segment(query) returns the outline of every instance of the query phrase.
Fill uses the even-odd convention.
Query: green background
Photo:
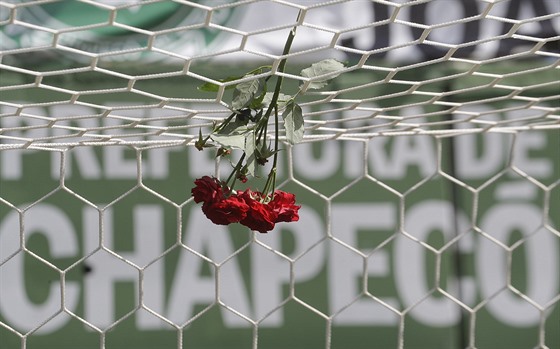
[[[284,324],[277,328],[258,328],[259,348],[323,348],[326,344],[328,322],[293,300],[284,305]],[[59,186],[59,180],[50,176],[52,153],[44,151],[25,151],[22,177],[16,180],[1,178],[0,197],[18,207],[34,202]],[[184,348],[250,348],[253,340],[253,329],[233,329],[224,327],[219,306],[214,306],[182,331]],[[142,204],[154,204],[163,206],[165,228],[159,234],[164,234],[165,249],[176,242],[177,211],[171,206],[144,189],[137,189],[112,206],[114,212],[115,250],[122,251],[132,249],[131,214],[133,207]],[[538,327],[521,328],[510,326],[497,319],[485,307],[476,313],[476,348],[532,348],[538,344]],[[421,323],[408,314],[404,317],[404,348],[458,348],[468,335],[469,314],[463,311],[464,323],[437,328]],[[169,153],[169,177],[160,179],[147,178],[142,183],[176,203],[187,201],[194,178],[189,177],[190,168],[197,165],[197,159],[184,147],[178,147]],[[139,331],[131,315],[106,334],[105,342],[106,348],[176,348],[179,332],[170,325],[168,330]],[[334,324],[331,334],[331,348],[397,348],[400,329],[396,326],[338,326]],[[329,197],[356,178],[349,178],[341,165],[335,175],[321,180],[308,178],[294,167],[294,178],[310,188],[303,186],[295,181],[289,181],[281,188],[295,193],[299,202],[311,208],[322,217],[327,204],[309,188]],[[65,182],[65,186],[95,204],[107,204],[138,184],[135,179],[85,179],[74,161],[70,169],[73,173]],[[27,339],[27,348],[100,348],[100,335],[88,329],[79,321],[73,318],[60,330],[48,335],[32,334]],[[435,176],[405,198],[405,211],[420,202],[438,199],[456,203],[456,208],[470,216],[472,211],[473,194],[441,176]],[[332,203],[392,203],[398,208],[399,197],[371,180],[361,179],[334,199]],[[59,273],[34,258],[27,256],[25,267],[26,292],[29,299],[40,304],[47,297],[48,284],[59,280]],[[194,79],[182,77],[138,81],[136,88],[170,97],[209,98],[208,94],[195,90],[199,82]],[[43,83],[79,91],[123,86],[125,82],[92,73],[81,73],[44,78]],[[324,270],[311,280],[295,285],[297,297],[328,314],[328,264],[326,260]],[[60,208],[72,222],[81,248],[83,237],[81,233],[83,203],[65,191],[59,190],[42,201]],[[548,158],[553,165],[553,176],[540,179],[548,186],[560,177],[560,140],[558,130],[544,132],[548,147],[530,154],[536,158]],[[450,250],[442,255],[442,286],[450,274],[475,275],[473,255],[455,256]],[[54,92],[30,88],[3,92],[1,100],[34,102],[41,101],[63,100],[68,97]],[[398,226],[383,232],[359,231],[357,248],[380,248],[392,255],[394,248],[392,243],[378,247],[398,230]],[[35,233],[26,243],[27,248],[62,269],[68,268],[80,258],[57,259],[50,256],[48,240]],[[494,193],[502,183],[524,179],[510,171],[480,193],[477,210],[481,216],[498,203]],[[134,309],[136,296],[132,283],[120,283],[115,288],[116,309],[115,320]],[[80,96],[79,101],[97,103],[150,103],[143,96],[107,93]],[[425,178],[417,166],[409,166],[405,179],[382,179],[383,183],[402,194]],[[390,277],[372,279],[368,286],[375,295],[399,297],[394,278],[394,265],[390,265]],[[547,314],[545,343],[551,348],[560,347],[558,328],[560,309],[555,304]],[[512,258],[512,283],[524,291],[527,276],[525,252],[522,247]],[[343,88],[381,79],[383,74],[358,72],[345,74],[336,80],[334,88]],[[456,172],[453,156],[449,152],[456,144],[453,138],[436,139],[430,136],[432,144],[442,143],[441,165],[446,174]],[[430,84],[424,87],[429,91],[454,90],[485,83],[476,79],[457,78],[445,83]],[[398,78],[421,81],[454,69],[441,65],[436,68],[406,71]],[[165,266],[166,293],[173,280],[181,249],[175,248],[162,259]],[[251,256],[247,248],[234,258],[241,267],[247,289],[251,290]],[[240,248],[252,239],[252,234],[240,226],[231,226],[230,232],[235,248]],[[66,280],[80,282],[89,276],[87,260],[74,266],[66,275]],[[355,92],[353,98],[376,95],[375,88],[384,94],[403,90],[399,85],[382,85]],[[22,340],[4,328],[0,328],[0,337],[4,348],[19,348]],[[550,192],[550,203],[546,219],[557,220],[555,213],[560,211],[560,196],[557,188]],[[289,255],[295,244],[288,224],[282,226],[282,251]],[[28,78],[21,74],[1,73],[2,85],[26,83]],[[455,101],[495,97],[484,88],[478,93],[453,97]],[[555,78],[543,73],[524,77],[516,82],[530,84]],[[217,78],[229,75],[229,71],[211,67],[200,67],[200,71]],[[430,235],[427,244],[439,249],[445,242],[442,234],[436,231]],[[539,190],[538,195],[528,201],[544,213],[545,191]],[[325,153],[325,141],[310,145],[317,159],[330,155]],[[183,228],[191,210],[200,210],[192,201],[182,208]],[[397,155],[391,153],[396,138],[388,137],[385,147],[388,159]],[[0,222],[12,211],[7,205],[0,203]],[[426,270],[435,270],[436,259],[434,254],[426,260]],[[479,180],[463,180],[478,189],[489,177]],[[212,268],[204,262],[200,275],[212,275]],[[519,64],[501,69],[524,70],[531,64]],[[379,100],[379,107],[394,106],[395,100]],[[129,147],[126,153],[129,159],[136,159],[136,151]],[[94,152],[99,161],[103,159],[103,150],[97,146]],[[84,309],[81,302],[76,311],[77,316],[83,316]],[[513,135],[499,135],[507,145]],[[435,275],[428,272],[428,284],[434,284]],[[512,232],[511,243],[520,237],[520,232]],[[353,141],[331,141],[346,147]],[[422,97],[407,97],[406,102],[417,102]],[[157,155],[142,150],[143,159]],[[67,151],[67,156],[78,156],[75,148]],[[436,111],[438,107],[430,106],[422,109],[426,112]],[[341,151],[333,161],[344,163]],[[496,109],[508,103],[500,102],[489,106]],[[206,308],[207,304],[199,304],[194,313]],[[429,120],[446,120],[447,114]],[[285,286],[284,296],[289,296],[289,287]],[[181,125],[186,120],[175,120],[174,124]],[[400,97],[398,103],[403,105],[406,97]],[[548,104],[558,108],[558,100]],[[212,157],[210,151],[198,155]],[[505,160],[499,169],[507,169]],[[294,88],[289,81],[286,89]],[[531,91],[535,96],[543,91]],[[477,303],[482,301],[477,291]],[[0,312],[0,321],[6,320]]]

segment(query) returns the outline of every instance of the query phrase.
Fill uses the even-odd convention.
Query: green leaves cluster
[[[211,133],[204,138],[200,132],[195,145],[199,151],[207,147],[219,146],[220,150],[217,154],[224,155],[229,154],[233,148],[243,150],[243,155],[234,168],[226,183],[232,187],[236,179],[246,180],[246,175],[255,176],[257,166],[264,165],[270,157],[274,157],[273,166],[263,193],[273,190],[276,170],[276,161],[279,150],[279,114],[282,117],[286,141],[292,145],[302,141],[304,136],[304,121],[302,109],[295,99],[305,90],[322,88],[327,85],[329,81],[339,75],[344,68],[344,64],[333,59],[327,59],[316,63],[301,71],[301,76],[307,79],[294,94],[287,94],[281,93],[282,77],[278,77],[273,91],[269,92],[268,86],[269,80],[272,76],[264,74],[272,67],[266,66],[257,68],[241,76],[232,76],[218,80],[222,85],[208,82],[198,87],[201,91],[218,92],[221,86],[225,89],[233,89],[230,107],[232,114],[222,122],[214,126]],[[267,143],[268,128],[273,115],[274,124],[274,144]]]

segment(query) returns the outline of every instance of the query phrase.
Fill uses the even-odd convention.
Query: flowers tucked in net
[[[296,144],[304,138],[304,122],[302,108],[296,102],[297,97],[309,89],[319,89],[327,85],[329,81],[339,75],[344,68],[344,64],[333,59],[327,59],[314,64],[300,72],[305,83],[301,84],[298,91],[291,95],[281,93],[283,75],[278,73],[273,92],[268,92],[268,83],[271,76],[272,66],[259,67],[241,76],[233,76],[217,81],[224,83],[241,80],[242,82],[225,86],[209,82],[198,88],[204,91],[216,92],[222,89],[233,88],[232,100],[230,104],[231,114],[220,123],[215,123],[210,134],[204,136],[201,129],[198,139],[194,145],[199,151],[216,146],[218,157],[229,157],[234,149],[242,150],[242,154],[236,164],[232,164],[233,170],[225,181],[207,176],[197,179],[192,194],[196,203],[203,203],[202,212],[215,224],[226,225],[239,222],[253,230],[265,233],[273,229],[277,222],[291,222],[299,220],[298,211],[300,207],[295,204],[295,195],[276,189],[276,170],[280,139],[279,114],[283,120],[283,137],[287,143]],[[245,184],[250,176],[255,176],[257,167],[265,165],[272,157],[272,166],[262,191],[234,191],[237,180]],[[290,33],[285,45],[283,55],[287,56],[295,35],[295,27]],[[284,73],[286,59],[282,59],[277,69],[279,73]],[[274,127],[273,142],[269,141],[269,126]]]

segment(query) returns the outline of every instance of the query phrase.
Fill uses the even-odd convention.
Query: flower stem
[[[272,112],[274,106],[277,106],[277,104],[280,93],[283,80],[283,76],[279,75],[277,80],[272,99],[264,117],[265,120],[268,120]],[[286,41],[283,51],[282,55],[284,56],[288,54],[290,50],[292,44],[296,33],[296,25],[291,30]],[[283,73],[285,69],[287,59],[286,57],[281,60],[277,70],[279,73]]]
[[[262,125],[257,125],[258,134],[257,137],[256,142],[257,140],[257,144],[260,144],[261,138],[264,136],[262,135],[266,135],[268,126],[268,120],[264,120],[264,118],[263,117],[264,122],[258,122]]]
[[[275,113],[275,140],[273,164],[262,192],[263,198],[267,197],[269,192],[273,193],[275,189],[276,179],[276,172],[279,142],[279,129],[278,106],[278,102],[283,80],[283,76],[279,75],[277,79],[276,84],[270,104],[263,118],[267,124],[273,110]],[[284,47],[282,55],[286,56],[290,52],[291,46],[295,37],[297,26],[294,26],[290,31]],[[280,62],[277,70],[279,73],[283,73],[285,69],[287,59],[285,56]]]
[[[233,112],[235,113],[230,114],[227,118],[223,120],[213,133],[215,132],[216,133],[220,132],[232,119],[237,113]]]
[[[241,168],[244,160],[246,156],[245,152],[244,152],[237,163],[232,171],[226,181],[226,185],[233,191],[233,189],[237,176],[236,176],[238,172]],[[231,185],[230,186],[229,182],[232,181]]]
[[[215,130],[213,130],[203,139],[201,144],[200,145],[202,148],[210,138],[212,134],[220,132],[232,119],[236,114],[237,113],[232,113],[225,119],[221,122]]]
[[[276,172],[278,156],[279,148],[279,123],[278,110],[278,106],[276,105],[274,109],[275,115],[275,145],[274,147],[275,151],[273,157],[273,164],[271,170],[271,174],[270,174],[273,178],[272,186],[272,190],[273,192],[276,186]]]

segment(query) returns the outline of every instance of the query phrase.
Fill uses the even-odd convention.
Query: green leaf
[[[221,135],[227,135],[237,133],[243,133],[247,131],[247,125],[250,119],[246,118],[241,118],[236,116],[234,120],[231,121],[221,129],[218,133]]]
[[[298,143],[303,139],[304,131],[304,122],[302,110],[300,106],[292,101],[287,105],[285,110],[282,115],[284,122],[284,126],[285,128],[287,141],[292,145]]]
[[[259,96],[262,92],[264,83],[264,79],[261,78],[240,83],[236,85],[233,95],[232,105],[231,106],[233,110],[238,110],[242,109],[251,104],[255,96]]]
[[[198,90],[210,92],[217,92],[219,89],[219,85],[209,82],[207,82],[203,84],[199,86],[198,85]],[[226,82],[238,80],[242,78],[242,76],[231,76],[224,79],[220,79],[217,81],[222,82]],[[233,84],[226,87],[224,88],[229,89],[235,88],[237,84]]]
[[[293,96],[284,94],[283,93],[279,93],[278,100],[277,99],[278,109],[280,110],[284,109],[289,101],[293,99]],[[267,107],[269,106],[272,101],[273,96],[274,92],[269,92],[267,93],[266,93],[263,99],[262,104]]]
[[[214,134],[211,137],[214,141],[225,147],[231,148],[244,149],[245,147],[245,135],[243,134],[221,135],[218,135]]]
[[[317,79],[313,79],[313,81],[309,84],[308,88],[313,89],[319,89],[327,85],[329,81],[341,74],[340,73],[334,74],[327,77],[320,77],[328,74],[338,72],[344,69],[344,64],[334,59],[328,59],[312,64],[311,67],[302,70],[301,73],[302,76],[310,79],[318,77]]]
[[[250,176],[255,176],[256,164],[256,152],[255,154],[256,147],[256,143],[254,131],[247,134],[245,144],[245,149],[244,149],[246,156],[246,167]]]
[[[261,94],[256,97],[254,97],[249,107],[252,109],[258,109],[262,107],[262,103],[267,93],[267,87],[266,83],[263,83],[262,86],[260,93]]]

